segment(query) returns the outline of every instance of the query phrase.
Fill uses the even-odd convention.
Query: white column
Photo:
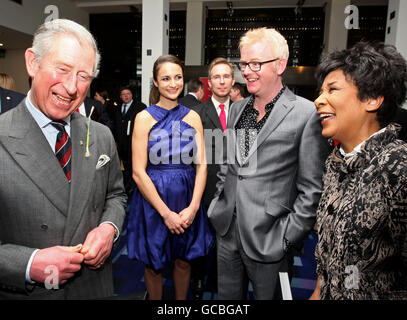
[[[407,59],[407,42],[405,37],[405,33],[407,29],[407,1],[395,0],[389,0],[387,22],[385,42],[392,45],[396,46],[399,52]]]
[[[187,2],[186,23],[186,35],[185,58],[185,65],[203,65],[204,59],[205,28],[205,17],[204,6],[202,1],[195,2]]]
[[[335,50],[339,50],[346,49],[347,45],[348,31],[345,26],[345,19],[349,15],[345,14],[345,8],[352,2],[349,0],[333,0],[327,2],[325,17],[324,47],[324,52],[331,52]]]
[[[407,59],[407,42],[405,39],[405,33],[407,29],[407,1],[395,0],[389,0],[388,9],[387,23],[386,32],[385,43],[390,44],[395,46],[405,59]],[[403,106],[403,108],[407,109],[407,101]]]
[[[168,54],[169,42],[169,0],[143,0],[142,5],[142,78],[141,99],[143,103],[148,104],[150,89],[152,85],[152,72],[154,63],[158,57],[164,54]]]

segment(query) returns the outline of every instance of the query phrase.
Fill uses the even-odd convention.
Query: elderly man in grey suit
[[[208,216],[217,233],[218,267],[218,293],[220,299],[246,299],[249,279],[252,283],[255,299],[274,299],[279,272],[288,271],[290,262],[288,258],[290,250],[304,239],[314,225],[317,205],[320,197],[323,166],[329,147],[321,134],[320,121],[312,102],[293,94],[282,82],[282,76],[287,64],[288,48],[286,40],[274,29],[259,28],[248,32],[240,39],[240,50],[241,56],[239,67],[251,96],[233,104],[228,118],[228,161],[220,167],[217,191],[208,211]]]
[[[110,255],[113,244],[120,232],[124,218],[126,200],[117,152],[112,135],[107,127],[87,119],[75,111],[84,99],[93,78],[97,73],[100,58],[94,38],[85,28],[72,21],[58,19],[41,25],[35,34],[32,47],[26,50],[25,57],[27,70],[32,80],[32,86],[25,99],[18,106],[0,116],[0,299],[79,299],[100,298],[113,295],[112,267]]]

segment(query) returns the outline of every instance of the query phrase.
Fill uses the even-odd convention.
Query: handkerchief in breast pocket
[[[96,165],[96,170],[98,170],[104,166],[110,161],[110,157],[104,154],[102,156],[101,154]]]

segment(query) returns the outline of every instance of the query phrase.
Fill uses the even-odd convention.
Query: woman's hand
[[[191,207],[187,207],[180,212],[179,215],[182,221],[182,226],[184,229],[187,228],[192,224],[195,217],[196,213],[197,210]]]
[[[320,300],[320,289],[321,275],[319,275],[317,279],[316,287],[315,288],[313,293],[309,299],[310,300]]]
[[[179,214],[176,213],[170,210],[167,214],[163,215],[163,219],[165,224],[172,234],[180,234],[184,233],[183,222]]]

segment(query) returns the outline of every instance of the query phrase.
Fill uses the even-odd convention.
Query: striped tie
[[[61,121],[62,122],[51,122],[52,125],[59,131],[57,137],[55,148],[55,154],[69,182],[71,181],[71,140],[69,136],[65,130],[65,122]]]

